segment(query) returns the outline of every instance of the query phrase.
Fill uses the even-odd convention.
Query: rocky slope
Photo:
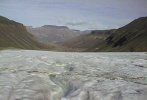
[[[39,41],[45,43],[45,44],[50,43],[54,43],[58,44],[66,40],[68,40],[75,37],[80,35],[80,31],[76,31],[72,30],[65,26],[58,26],[48,25],[44,25],[44,26],[36,28],[28,27],[26,27],[28,31],[29,32],[33,34]]]
[[[43,49],[47,48],[43,45],[37,42],[33,35],[32,35],[29,33],[28,33],[26,29],[23,25],[23,24],[10,20],[4,17],[0,16],[0,49],[9,48],[14,48],[29,49]]]
[[[37,51],[15,50],[6,50],[0,52],[0,100],[146,100],[147,96],[147,53],[71,53],[59,52]]]
[[[127,51],[125,52],[132,51],[138,51],[142,52],[147,51],[147,44],[146,46],[147,42],[147,17],[143,17],[139,18],[133,21],[127,25],[118,29],[111,34],[102,44],[97,47],[100,49],[96,50],[93,50],[92,48],[88,50],[89,52],[89,50],[94,51]]]

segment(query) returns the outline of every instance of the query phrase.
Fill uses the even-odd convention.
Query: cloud
[[[79,26],[89,24],[86,22],[69,22],[67,23],[66,24],[66,25],[73,26]]]

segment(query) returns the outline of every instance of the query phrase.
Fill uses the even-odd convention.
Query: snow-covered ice
[[[42,51],[20,50],[5,50],[0,52],[0,100],[146,100],[147,98],[147,53],[80,53],[60,52]]]

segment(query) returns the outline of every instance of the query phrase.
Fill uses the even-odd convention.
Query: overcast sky
[[[0,15],[19,22],[24,24],[25,25],[32,26],[36,27],[44,25],[52,25],[67,26],[74,29],[86,30],[93,29],[104,29],[117,28],[122,26],[139,17],[147,16],[147,0],[0,0]]]

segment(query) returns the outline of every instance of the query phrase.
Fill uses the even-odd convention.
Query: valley
[[[147,100],[147,5],[147,0],[0,0],[0,100]]]
[[[23,24],[13,21],[1,16],[0,19],[0,49],[14,48],[34,50],[50,50],[68,52],[68,51],[73,52],[146,52],[147,50],[147,34],[146,36],[147,28],[147,17],[141,17],[120,28],[116,29],[104,30],[87,30],[83,31],[77,30],[72,30],[65,26],[45,25],[41,27],[34,28],[29,26],[24,26]]]

